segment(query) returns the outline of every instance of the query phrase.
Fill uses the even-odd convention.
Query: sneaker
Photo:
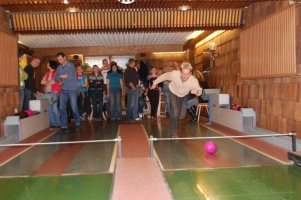
[[[50,125],[49,130],[53,131],[51,130],[55,130],[56,126],[51,126]]]
[[[139,118],[137,118],[133,121],[137,122],[141,122],[142,120],[142,119],[138,117]]]

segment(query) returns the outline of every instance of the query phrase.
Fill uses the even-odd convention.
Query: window
[[[125,69],[126,69],[126,64],[130,58],[134,58],[135,60],[135,56],[112,56],[111,61],[113,61],[117,62],[117,64],[120,68]]]
[[[103,67],[102,66],[102,60],[105,59],[109,60],[109,56],[98,56],[96,57],[85,57],[85,63],[88,63],[90,67],[93,67],[93,65],[98,65],[99,68]]]

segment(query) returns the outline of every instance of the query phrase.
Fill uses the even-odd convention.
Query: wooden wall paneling
[[[19,84],[18,79],[18,72],[17,53],[18,49],[17,48],[17,38],[14,36],[10,34],[6,33],[0,31],[0,69],[2,69],[0,75],[0,87],[3,86],[16,86]]]
[[[241,64],[242,72],[241,74],[242,78],[256,78],[281,76],[295,74],[296,72],[296,67],[295,60],[296,62],[295,33],[295,8],[293,6],[268,18],[260,23],[248,28],[242,32],[240,37],[241,49]],[[267,68],[266,73],[261,73],[263,72],[262,68]],[[257,50],[261,49],[261,51]]]

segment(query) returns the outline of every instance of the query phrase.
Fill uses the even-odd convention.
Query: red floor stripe
[[[12,158],[24,151],[30,148],[31,148],[31,146],[27,146],[25,147],[9,147],[1,151],[0,152],[0,165],[1,165]],[[51,135],[55,133],[53,132],[48,129],[46,129],[18,143],[36,143],[42,141],[47,138]]]
[[[61,175],[69,166],[80,151],[84,144],[72,144],[68,145],[62,145],[54,155],[53,155],[47,160],[38,168],[34,171],[32,175],[34,176],[49,175]],[[74,141],[87,140],[91,138],[93,134],[90,130],[86,132],[81,132],[75,133],[77,132],[68,133],[72,135],[71,136],[70,141]]]
[[[122,142],[123,158],[117,160],[112,196],[111,200],[154,200],[158,199],[163,200],[172,200],[172,197],[165,182],[162,174],[156,160],[149,158],[149,146],[148,142],[147,137],[141,124],[122,124],[120,127],[120,135],[122,138]]]

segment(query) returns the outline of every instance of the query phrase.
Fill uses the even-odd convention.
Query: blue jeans
[[[77,100],[79,112],[80,116],[83,116],[84,113],[88,114],[88,106],[89,106],[91,105],[87,105],[87,99],[85,98],[88,98],[87,92],[79,92],[78,95]]]
[[[187,109],[189,109],[194,106],[197,106],[198,104],[198,98],[194,98],[187,101]]]
[[[127,88],[127,105],[126,116],[127,120],[133,120],[137,119],[139,115],[138,112],[138,106],[139,90],[138,88],[134,89],[131,89]]]
[[[144,108],[146,103],[145,102],[145,97],[142,93],[142,95],[138,97],[138,112],[139,114],[143,114],[143,110]]]
[[[61,122],[61,126],[62,128],[66,128],[68,127],[67,110],[67,105],[69,99],[71,109],[72,111],[73,117],[75,121],[75,125],[80,125],[80,118],[78,109],[77,104],[77,90],[63,90],[61,91],[60,100],[60,106]]]
[[[51,95],[53,100],[53,103],[51,104],[49,104],[48,109],[49,118],[50,126],[54,126],[59,127],[61,126],[60,117],[60,113],[58,107],[58,98],[59,98],[58,94],[52,93],[46,93],[47,95]]]
[[[102,92],[96,91],[90,91],[89,94],[91,98],[92,102],[93,110],[93,118],[102,118],[103,108],[103,92],[101,91]]]
[[[112,119],[116,119],[121,118],[121,89],[110,89],[110,94],[109,98],[110,106],[110,116]]]
[[[23,108],[24,101],[25,91],[25,87],[23,86],[24,87],[20,87],[20,107],[22,111]]]
[[[177,122],[179,119],[183,119],[185,117],[187,108],[187,103],[188,95],[187,95],[183,97],[179,97],[174,94],[171,91],[169,94],[170,103],[171,107],[170,120],[170,132],[172,135],[176,134],[178,126],[177,127]]]
[[[169,88],[167,84],[163,84],[162,91],[164,94],[164,99],[166,106],[166,111],[169,115],[171,111],[170,99],[169,95],[170,97],[169,92],[170,92]]]

